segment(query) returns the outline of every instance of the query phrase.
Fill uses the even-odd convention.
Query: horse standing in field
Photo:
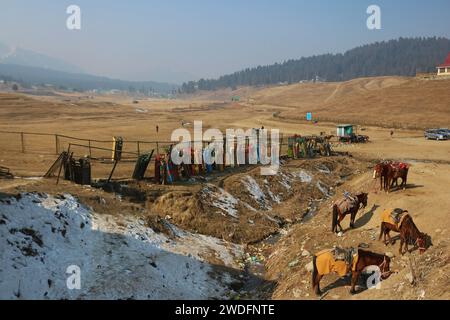
[[[385,161],[380,163],[375,166],[373,175],[373,179],[380,178],[380,190],[385,190],[388,194],[394,185],[401,188],[406,189],[407,179],[409,171],[410,165],[406,163],[398,162],[389,162]],[[398,184],[398,179],[401,178],[402,182],[400,186]]]
[[[360,192],[355,196],[346,196],[345,198],[335,202],[332,208],[332,232],[337,232],[337,227],[339,227],[341,232],[343,229],[340,223],[345,217],[345,216],[349,214],[351,215],[350,228],[354,228],[355,219],[357,213],[361,207],[364,208],[367,206],[368,198],[368,194]]]
[[[419,253],[423,254],[432,241],[428,241],[428,237],[426,234],[419,231],[412,218],[406,211],[398,212],[400,216],[397,220],[393,218],[391,212],[396,211],[394,210],[388,209],[383,212],[381,217],[382,219],[380,230],[379,241],[384,235],[383,241],[386,246],[389,243],[394,244],[390,236],[390,231],[400,233],[400,242],[399,253],[402,255],[408,251],[408,245],[413,244],[415,248],[419,248]],[[403,244],[405,247],[405,251],[403,251]],[[386,242],[386,237],[388,238],[388,242]]]
[[[352,273],[350,294],[355,294],[356,292],[355,288],[359,277],[362,272],[366,267],[374,265],[379,267],[381,274],[381,280],[387,279],[391,273],[390,268],[390,259],[388,256],[358,249],[356,257],[355,255],[351,262],[347,261],[341,261],[335,260],[332,250],[324,250],[313,256],[312,287],[316,295],[321,295],[322,293],[320,289],[320,282],[323,276],[332,272],[338,273],[338,275],[342,277],[350,272]]]

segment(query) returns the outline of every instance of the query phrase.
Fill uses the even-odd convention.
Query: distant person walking
[[[390,134],[391,139],[392,139],[394,135],[394,131],[392,130],[391,129]]]

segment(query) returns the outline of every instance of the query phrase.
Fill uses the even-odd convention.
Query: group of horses
[[[383,190],[389,193],[394,186],[402,188],[405,190],[406,188],[408,174],[410,166],[409,164],[401,162],[388,161],[384,161],[377,164],[374,169],[373,176],[374,179],[380,178],[380,191]],[[402,182],[399,187],[398,182],[398,178],[402,178]]]
[[[405,214],[401,223],[394,224],[386,222],[381,222],[379,241],[384,237],[383,241],[385,245],[394,243],[390,236],[390,231],[400,233],[400,245],[399,252],[402,256],[408,249],[408,245],[411,244],[422,254],[431,243],[428,235],[419,231],[412,218],[405,209],[401,212]],[[350,229],[355,228],[355,219],[359,210],[367,207],[368,201],[368,193],[361,192],[354,195],[349,194],[345,194],[344,198],[335,202],[332,207],[332,232],[337,234],[338,230],[343,233],[343,229],[340,224],[346,215],[350,215]],[[390,258],[386,255],[358,249],[357,262],[355,266],[348,268],[352,272],[351,285],[351,294],[355,293],[355,286],[362,271],[369,266],[378,266],[381,272],[381,280],[386,279],[392,273],[389,269],[390,263]],[[380,189],[389,192],[394,185],[398,186],[398,178],[402,179],[401,187],[406,188],[407,177],[409,169],[409,165],[404,163],[394,162],[381,162],[375,166],[373,178],[380,178]],[[312,287],[317,295],[321,295],[320,281],[325,274],[320,274],[317,268],[316,259],[313,259]],[[388,242],[385,241],[388,236]]]

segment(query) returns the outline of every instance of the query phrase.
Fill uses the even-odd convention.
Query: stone
[[[309,257],[310,255],[309,251],[305,250],[303,250],[301,255],[304,257]]]
[[[313,262],[312,261],[306,265],[305,268],[308,272],[312,272],[314,268],[313,266]]]
[[[407,279],[409,283],[412,284],[414,283],[414,278],[412,274],[413,273],[408,273],[405,275],[406,281]]]
[[[292,261],[287,265],[291,268],[292,268],[298,265],[299,263],[299,261],[300,260],[296,259]]]
[[[298,299],[300,298],[302,293],[301,290],[297,289],[294,289],[293,292],[294,298]]]

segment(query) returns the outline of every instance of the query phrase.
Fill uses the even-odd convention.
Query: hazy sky
[[[308,1],[296,0],[159,0],[130,0],[126,1],[116,0],[34,0],[0,0],[0,42],[19,46],[62,59],[79,66],[90,73],[131,80],[179,81],[204,77],[214,77],[249,67],[283,61],[287,59],[316,54],[342,52],[358,45],[400,37],[419,36],[444,36],[450,38],[450,0],[312,0]],[[66,9],[71,3],[81,7],[82,30],[72,32],[66,28]],[[367,30],[367,7],[372,4],[380,5],[382,15],[382,30]]]

